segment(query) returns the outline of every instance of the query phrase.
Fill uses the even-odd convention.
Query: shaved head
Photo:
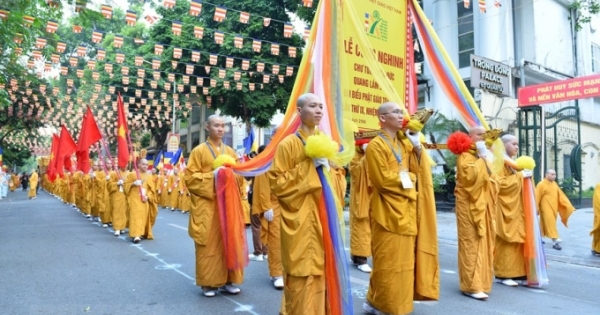
[[[504,144],[506,152],[509,157],[513,157],[517,155],[519,150],[519,147],[518,140],[515,136],[508,134],[501,137],[502,140]]]
[[[546,169],[545,177],[548,181],[553,182],[556,180],[556,175],[557,177],[556,171],[553,169],[548,169],[547,171]]]
[[[381,104],[378,109],[378,115],[383,115],[400,107],[399,106],[397,103],[391,102],[388,102]]]
[[[207,120],[207,124],[210,125],[217,121],[223,121],[223,118],[221,116],[214,114],[215,115],[210,115]]]
[[[549,175],[548,174],[552,173],[556,174],[556,171],[553,169],[548,169],[547,171],[546,169],[545,175]]]
[[[476,126],[469,129],[469,135],[471,138],[471,140],[475,142],[484,140],[483,139],[483,134],[485,133],[485,129],[483,127],[479,126]]]
[[[320,99],[316,94],[312,93],[304,93],[306,94],[302,94],[297,100],[296,105],[298,108],[302,108],[303,107],[311,101],[317,99],[315,100],[320,100]]]
[[[517,138],[513,135],[507,134],[501,137],[501,138],[504,144],[505,144],[511,141],[517,140]]]

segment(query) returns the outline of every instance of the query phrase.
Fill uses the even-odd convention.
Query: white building
[[[470,87],[471,73],[470,54],[494,60],[512,67],[513,78],[508,96],[499,97],[494,94],[479,90],[471,89],[489,125],[518,135],[518,122],[517,89],[521,86],[537,84],[600,73],[600,17],[592,15],[590,23],[582,23],[580,31],[573,31],[570,18],[575,12],[569,8],[574,0],[486,0],[486,13],[480,13],[477,1],[470,1],[470,8],[466,9],[464,0],[423,0],[423,8],[466,84]],[[578,99],[581,120],[580,141],[582,148],[583,190],[591,187],[600,181],[599,173],[598,142],[600,135],[600,99]],[[571,120],[560,123],[559,132],[558,151],[552,151],[553,135],[549,134],[546,143],[546,168],[557,168],[559,180],[571,177],[569,162],[571,149],[576,143],[577,124]],[[428,79],[429,91],[420,86],[420,105],[438,110],[449,118],[456,117],[456,113],[425,64],[424,75]],[[575,101],[543,105],[547,116],[562,108],[575,105]],[[586,5],[589,0],[578,0]],[[540,151],[539,143],[537,148],[530,149]],[[580,14],[588,14],[585,9]]]

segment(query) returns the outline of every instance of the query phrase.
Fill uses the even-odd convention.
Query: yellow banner
[[[342,79],[344,92],[343,96],[345,107],[351,111],[353,121],[360,130],[369,130],[378,129],[377,107],[388,100],[378,81],[374,77],[364,58],[364,49],[372,49],[379,63],[392,83],[397,95],[404,99],[406,87],[407,48],[406,44],[407,32],[407,1],[389,0],[352,0],[353,12],[348,12],[344,10],[343,14],[355,14],[359,19],[343,18],[344,50],[344,66],[343,72],[349,74]],[[367,35],[369,45],[360,45],[352,20],[365,23],[359,29]]]

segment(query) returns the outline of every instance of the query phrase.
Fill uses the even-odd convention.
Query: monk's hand
[[[141,180],[137,180],[133,182],[133,185],[137,186],[141,186],[142,185],[142,181]]]
[[[485,144],[485,141],[478,141],[475,143],[478,154],[478,156],[482,158],[486,158],[487,152],[487,148]]]
[[[524,170],[520,173],[522,173],[523,178],[528,178],[532,177],[533,174],[531,170]]]
[[[123,180],[122,179],[117,181],[117,185],[122,186],[123,184]]]
[[[362,148],[362,151],[365,152],[366,152],[366,149],[368,145],[368,143],[364,143],[361,148]]]
[[[270,209],[265,212],[264,213],[264,217],[268,222],[272,222],[274,217],[274,214],[273,209]]]
[[[327,158],[314,158],[312,159],[315,166],[317,168],[320,166],[322,166],[328,170],[329,172],[330,168],[329,161]]]
[[[110,180],[110,176],[106,176],[106,178],[105,178],[107,181]]]
[[[168,189],[168,193],[171,193],[173,191],[170,189]]]
[[[409,139],[415,149],[419,150],[421,149],[421,145],[420,138],[421,134],[422,133],[409,130],[406,133],[407,138]]]

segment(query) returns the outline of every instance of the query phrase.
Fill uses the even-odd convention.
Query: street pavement
[[[127,236],[114,237],[110,228],[104,228],[86,218],[41,189],[37,199],[28,201],[26,192],[17,191],[0,201],[0,314],[9,314],[248,314],[257,315],[278,314],[282,292],[274,289],[268,276],[267,262],[251,261],[245,272],[245,281],[240,287],[242,291],[239,295],[220,294],[213,298],[204,298],[195,283],[194,246],[187,233],[188,215],[161,209],[154,229],[155,240],[133,244]],[[550,241],[546,242],[550,286],[542,290],[522,287],[510,288],[495,283],[488,302],[479,301],[463,296],[458,288],[456,252],[456,224],[454,213],[439,212],[438,216],[441,292],[440,301],[416,303],[414,314],[430,315],[453,314],[600,314],[599,286],[600,259],[590,254],[590,232],[593,219],[592,209],[580,209],[572,215],[569,229],[559,227],[563,244],[563,251],[552,250]],[[368,287],[369,275],[350,267],[355,314],[362,314],[362,307]],[[251,248],[250,229],[247,230],[248,243]]]

